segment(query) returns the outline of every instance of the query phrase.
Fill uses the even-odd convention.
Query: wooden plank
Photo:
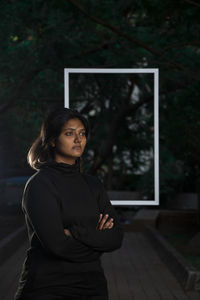
[[[133,234],[131,232],[128,238],[129,249],[130,249],[128,254],[132,263],[132,267],[135,271],[135,272],[140,279],[142,287],[146,295],[146,298],[150,300],[152,299],[159,300],[161,299],[159,294],[155,288],[152,279],[151,275],[146,267],[144,263],[144,254],[146,257],[147,253],[142,253],[141,250],[141,246],[137,236],[141,234],[142,233],[137,233]]]
[[[129,285],[127,281],[127,270],[126,266],[121,260],[121,255],[120,257],[121,249],[114,251],[111,255],[111,262],[113,266],[113,269],[116,283],[117,287],[118,296],[120,300],[126,299],[128,300],[132,300],[131,291],[130,293]]]
[[[140,280],[138,280],[138,277],[130,262],[129,256],[127,254],[127,248],[128,246],[126,242],[126,234],[125,237],[123,245],[120,249],[111,253],[104,254],[109,258],[106,262],[110,263],[108,264],[113,264],[114,271],[115,271],[113,275],[115,277],[116,285],[116,289],[119,296],[118,297],[120,298],[108,298],[113,300],[116,299],[129,299],[146,300],[148,299],[144,291]],[[106,264],[104,264],[104,268],[106,269],[107,268]],[[109,293],[110,295],[110,291],[109,289]],[[132,249],[129,250],[132,251]]]
[[[145,250],[147,255],[146,255],[151,261],[149,265],[149,266],[152,270],[152,275],[154,278],[154,283],[157,283],[157,288],[162,297],[162,298],[167,297],[166,299],[168,300],[168,297],[171,297],[171,299],[182,300],[188,300],[188,298],[184,291],[175,277],[170,271],[167,267],[160,259],[148,240],[141,234],[139,237],[141,245],[141,251]],[[159,268],[157,268],[157,274],[153,271],[155,271],[155,267],[152,265],[155,265],[156,263]],[[146,260],[146,264],[148,264],[147,258]],[[163,292],[164,290],[165,294],[164,296]]]
[[[175,299],[172,293],[167,284],[166,280],[163,280],[163,273],[166,272],[166,267],[160,259],[157,254],[149,243],[149,241],[144,239],[142,235],[143,234],[138,234],[137,237],[138,241],[140,244],[140,254],[142,255],[141,262],[144,266],[151,279],[152,283],[152,284],[162,300],[173,300]],[[166,275],[171,276],[170,272],[167,270],[168,274]]]
[[[104,253],[101,259],[102,263],[102,266],[104,270],[105,275],[107,279],[109,295],[109,300],[119,300],[119,297],[117,291],[117,285],[115,276],[113,268],[113,264],[111,262],[111,253]]]
[[[136,264],[133,264],[132,258],[133,250],[128,243],[129,235],[126,235],[124,240],[124,244],[122,249],[123,250],[119,252],[120,256],[118,260],[120,264],[124,264],[126,269],[126,272],[124,272],[123,276],[126,276],[129,288],[133,299],[142,300],[148,300],[149,298],[144,289],[143,286],[141,278],[138,275],[138,271],[136,267]]]
[[[141,231],[145,230],[145,225],[150,225],[156,228],[158,219],[160,212],[160,210],[150,209],[140,209],[137,213],[132,220],[132,222],[129,227],[129,231],[141,232]],[[127,225],[128,227],[128,224]]]
[[[149,220],[156,220],[158,218],[160,211],[161,210],[151,209],[140,209],[134,218],[134,219]]]
[[[200,298],[200,292],[194,291],[190,291],[186,292],[187,295],[190,300],[199,300]]]
[[[193,290],[197,288],[198,287],[198,283],[200,276],[200,271],[199,271],[181,255],[159,232],[159,231],[151,227],[147,227],[146,234],[153,246],[156,250],[161,259],[167,266],[170,270],[172,274],[174,274],[177,279],[183,288],[183,289],[188,290]]]
[[[103,254],[101,258],[103,268],[108,282],[109,296],[109,300],[200,300],[199,292],[185,292],[176,279],[159,257],[148,239],[141,233],[127,233],[126,231],[123,244],[121,248],[115,251]],[[27,240],[15,253],[15,254],[2,264],[0,271],[0,279],[1,283],[0,288],[0,299],[5,300],[13,300],[17,288],[19,277],[28,246]]]

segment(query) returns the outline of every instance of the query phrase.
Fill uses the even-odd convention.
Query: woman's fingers
[[[110,220],[107,220],[109,216],[107,213],[103,218],[103,214],[100,214],[100,215],[96,228],[97,230],[110,229],[112,228],[114,224],[113,223],[113,218],[110,218]],[[70,231],[68,231],[70,230],[66,228],[65,227],[64,232],[67,236],[72,236]]]
[[[103,216],[103,214],[100,214],[99,220],[98,223],[100,223]]]
[[[65,235],[70,236],[71,236],[71,234],[69,230],[68,229],[64,229],[64,231]]]
[[[108,214],[106,214],[103,218],[100,223],[99,228],[101,231],[103,229],[104,225],[105,224],[108,217]]]
[[[108,228],[109,229],[113,227],[113,218],[110,219],[110,220],[106,222],[106,225],[105,223],[103,229],[107,229]]]
[[[113,218],[112,221],[110,223],[109,229],[113,227],[114,223],[113,222]]]
[[[100,214],[100,216],[97,224],[96,229],[99,229],[99,225],[103,216],[103,214]]]
[[[102,220],[102,216],[103,216],[101,213],[99,220],[99,227],[98,229],[100,230],[109,228],[107,229],[109,229],[113,227],[113,218],[111,218],[111,219],[107,221],[107,220],[109,216],[107,213],[103,218]]]

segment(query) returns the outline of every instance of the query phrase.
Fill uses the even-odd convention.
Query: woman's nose
[[[80,137],[76,132],[75,135],[75,141],[80,141]]]

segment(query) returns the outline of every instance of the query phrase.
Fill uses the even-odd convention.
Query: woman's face
[[[86,143],[86,131],[84,126],[80,119],[76,118],[75,118],[68,120],[64,125],[59,136],[58,137],[55,143],[52,143],[52,146],[55,147],[55,155],[54,159],[58,162],[62,162],[70,164],[74,164],[76,159],[81,156],[84,151],[84,150]]]

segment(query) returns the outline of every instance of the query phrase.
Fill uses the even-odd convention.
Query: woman
[[[119,223],[117,215],[109,200],[103,185],[97,176],[82,173],[80,169],[80,159],[85,147],[89,131],[89,125],[87,119],[76,110],[64,108],[54,110],[47,115],[42,125],[40,134],[33,144],[28,153],[28,162],[33,169],[38,171],[30,177],[25,186],[22,202],[22,207],[25,217],[30,245],[23,265],[18,287],[15,296],[15,300],[46,300],[95,299],[104,300],[108,299],[107,283],[101,263],[100,257],[103,253],[112,251],[121,247],[123,236],[123,231]]]

